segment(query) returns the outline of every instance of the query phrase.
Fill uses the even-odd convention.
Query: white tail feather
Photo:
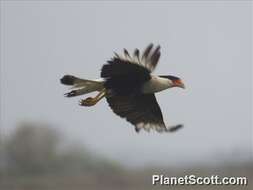
[[[67,85],[72,85],[71,90],[72,88],[72,91],[65,94],[66,97],[70,97],[82,95],[96,91],[100,91],[104,88],[103,83],[104,85],[104,80],[100,79],[96,80],[92,80],[82,79],[72,76],[71,75],[71,80],[70,82],[71,84],[68,83]],[[64,75],[65,79],[70,79],[69,75],[65,76]],[[66,84],[64,81],[61,83]]]

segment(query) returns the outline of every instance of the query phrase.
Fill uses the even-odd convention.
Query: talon
[[[93,106],[98,102],[104,97],[105,97],[106,92],[105,89],[99,92],[99,94],[95,97],[94,98],[90,97],[89,97],[85,99],[80,100],[79,105],[84,106]]]
[[[92,106],[96,104],[96,103],[93,98],[89,97],[88,98],[80,100],[79,105],[84,106]]]

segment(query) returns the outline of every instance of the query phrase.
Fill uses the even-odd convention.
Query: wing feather
[[[152,68],[155,68],[159,60],[160,56],[160,46],[157,46],[157,47],[154,51],[150,58],[150,63],[151,61]]]
[[[147,95],[130,96],[132,97],[126,96],[117,96],[107,97],[107,101],[114,113],[123,118],[126,118],[126,120],[135,126],[135,130],[138,132],[142,129],[147,130],[145,131],[150,131],[150,129],[153,129],[159,132],[171,132],[170,128],[166,128],[163,118],[161,110],[157,101],[154,94],[145,94]]]
[[[123,49],[123,55],[120,55],[116,53],[114,53],[115,55],[112,59],[116,58],[121,60],[123,62],[133,64],[137,64],[147,69],[151,72],[155,69],[158,63],[160,56],[160,47],[159,45],[153,50],[154,45],[151,43],[146,47],[141,56],[141,59],[140,57],[140,53],[139,49],[135,49],[132,56],[129,53],[126,49]]]
[[[133,57],[134,61],[138,63],[139,65],[140,63],[140,56],[139,58],[140,54],[139,56],[140,53],[138,49],[135,49],[134,54],[133,52]]]
[[[153,44],[152,43],[148,45],[144,51],[142,55],[142,59],[140,59],[144,62],[147,60],[150,54],[151,49],[153,48]]]

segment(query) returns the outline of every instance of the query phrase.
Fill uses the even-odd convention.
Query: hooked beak
[[[183,80],[177,79],[179,80],[174,80],[173,83],[175,87],[179,87],[185,89],[185,86],[183,82],[181,81]]]

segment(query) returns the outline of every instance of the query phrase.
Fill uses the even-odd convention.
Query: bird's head
[[[176,87],[185,88],[185,86],[181,79],[175,76],[169,75],[161,75],[163,76],[158,76],[160,77],[168,79],[170,84],[170,87]]]

